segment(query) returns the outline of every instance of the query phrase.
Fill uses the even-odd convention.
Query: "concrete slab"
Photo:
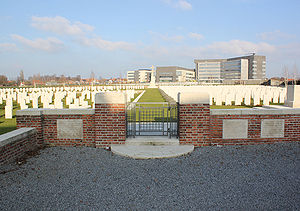
[[[291,109],[293,108],[282,105],[270,105],[266,106],[263,106],[263,108],[270,109]]]
[[[284,128],[285,120],[283,119],[263,119],[261,123],[261,137],[264,138],[280,138],[284,137]]]
[[[170,140],[167,136],[137,136],[136,138],[132,138],[126,139],[126,140],[125,144],[128,145],[151,145],[155,146],[168,145],[179,145],[179,140],[175,138],[171,138]]]
[[[223,131],[222,135],[223,139],[241,139],[248,138],[248,120],[240,119],[226,119],[224,120],[223,121]]]
[[[82,139],[83,137],[83,120],[81,119],[57,119],[57,138],[60,139]]]
[[[111,151],[116,154],[136,159],[152,159],[165,158],[169,158],[181,156],[190,153],[194,150],[194,146],[192,145],[180,145],[175,146],[170,145],[168,146],[158,146],[144,145],[136,146],[132,145],[128,145],[124,144],[126,145],[112,145],[111,147]]]

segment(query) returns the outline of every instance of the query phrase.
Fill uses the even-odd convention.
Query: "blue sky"
[[[283,66],[287,66],[291,73],[300,67],[300,0],[166,0],[93,0],[78,1],[74,0],[53,0],[49,1],[31,0],[2,0],[0,10],[0,74],[4,74],[13,79],[23,70],[26,77],[39,73],[43,75],[47,74],[66,75],[74,76],[78,74],[88,78],[92,70],[99,77],[113,77],[124,76],[126,71],[154,66],[173,65],[194,68],[194,59],[233,57],[255,52],[259,55],[267,55],[267,76],[282,76]]]

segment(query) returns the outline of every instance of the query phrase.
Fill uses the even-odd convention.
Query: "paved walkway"
[[[199,148],[189,155],[176,158],[147,160],[136,160],[116,155],[102,149],[91,148],[59,147],[48,148],[42,151],[40,155],[29,159],[26,163],[20,166],[13,165],[0,167],[0,210],[274,210],[300,210],[300,143],[286,143],[281,144],[250,146],[207,147]]]
[[[134,138],[128,138],[124,145],[111,145],[111,151],[119,155],[128,157],[136,159],[147,159],[168,158],[182,156],[187,154],[193,152],[195,146],[191,145],[179,145],[179,140],[175,138],[169,138],[166,136],[137,136]]]

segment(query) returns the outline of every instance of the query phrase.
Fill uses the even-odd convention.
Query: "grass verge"
[[[139,100],[138,102],[166,102],[165,100],[160,93],[158,89],[159,88],[148,88],[143,95]]]
[[[0,115],[0,135],[14,130],[16,129],[16,112],[18,109],[18,107],[16,106],[14,106],[13,113],[13,118],[11,119],[5,119],[5,111],[4,106],[1,106]]]

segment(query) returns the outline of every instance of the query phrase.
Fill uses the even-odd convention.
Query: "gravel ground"
[[[56,147],[43,149],[39,155],[28,159],[26,163],[20,166],[13,164],[0,167],[0,210],[154,210],[268,210],[300,210],[300,143],[284,143],[269,145],[245,146],[205,147],[196,149],[192,154],[182,157],[169,159],[151,160],[135,160],[115,155],[102,149],[88,148],[76,148]]]

